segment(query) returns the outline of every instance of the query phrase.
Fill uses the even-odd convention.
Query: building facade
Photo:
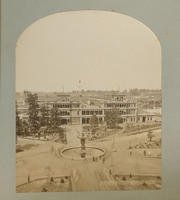
[[[106,113],[113,110],[118,111],[118,112],[122,119],[122,123],[127,123],[146,122],[150,122],[154,121],[154,116],[149,114],[148,117],[146,113],[146,115],[138,114],[138,109],[137,104],[134,100],[134,99],[127,98],[127,96],[125,95],[120,94],[116,95],[112,95],[111,98],[105,100],[99,104],[97,105],[90,105],[89,100],[84,102],[81,98],[75,101],[76,100],[71,100],[70,95],[62,95],[61,101],[49,101],[47,102],[43,101],[39,101],[40,108],[42,105],[46,105],[49,111],[55,106],[57,107],[60,120],[61,120],[61,124],[70,124],[75,125],[82,124],[89,124],[90,120],[93,115],[97,115],[96,116],[98,120],[98,123],[103,123],[105,120]],[[27,113],[27,106],[24,106],[20,108],[19,107],[20,117],[26,120],[28,118]]]

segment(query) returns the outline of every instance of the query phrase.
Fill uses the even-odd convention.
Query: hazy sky
[[[130,17],[112,12],[96,11],[78,11],[74,12],[67,12],[55,14],[41,19],[37,21],[27,28],[20,37],[17,43],[16,56],[16,91],[28,90],[37,91],[62,91],[63,86],[65,91],[78,90],[78,80],[81,80],[83,89],[110,90],[137,88],[153,88],[151,89],[161,88],[161,52],[159,42],[151,30],[140,22]]]

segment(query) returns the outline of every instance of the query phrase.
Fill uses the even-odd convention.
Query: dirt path
[[[111,188],[117,189],[117,186],[116,188],[115,183],[105,167],[100,162],[98,163],[85,163],[76,169],[76,174],[74,184],[74,190],[77,191],[93,191],[108,190]]]
[[[94,168],[90,168],[86,163],[85,165],[83,165],[77,169],[77,174],[78,178],[75,186],[76,191],[88,191],[99,190],[99,183],[96,177],[94,172]]]

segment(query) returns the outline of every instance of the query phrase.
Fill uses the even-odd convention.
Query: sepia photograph
[[[145,24],[130,16],[112,11],[88,10],[80,10],[55,13],[35,21],[22,32],[16,44],[16,182],[16,193],[41,192],[68,192],[101,191],[142,190],[159,190],[162,186],[161,164],[162,110],[161,67],[161,46],[159,40],[150,28]]]

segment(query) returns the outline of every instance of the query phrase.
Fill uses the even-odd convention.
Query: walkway
[[[81,126],[79,125],[70,125],[72,126],[67,126],[66,129],[66,134],[68,146],[80,146],[80,138],[79,140],[78,136],[81,132]]]

